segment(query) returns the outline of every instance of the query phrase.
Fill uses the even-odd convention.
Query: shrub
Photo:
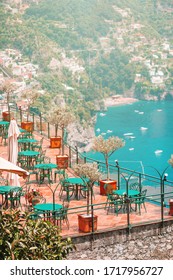
[[[54,225],[47,221],[40,220],[34,221],[29,219],[27,214],[19,211],[12,211],[0,211],[0,259],[3,260],[61,260],[66,258],[69,252],[76,248],[73,245],[70,238],[65,239],[63,240],[59,233],[58,227]]]

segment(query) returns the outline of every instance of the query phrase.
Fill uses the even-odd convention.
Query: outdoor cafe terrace
[[[169,220],[173,220],[173,211],[171,208],[172,204],[171,200],[173,196],[172,182],[167,181],[165,177],[160,174],[155,177],[134,172],[123,168],[118,165],[111,167],[111,173],[117,181],[117,188],[121,190],[129,188],[130,184],[136,182],[140,183],[142,186],[142,190],[147,190],[144,203],[141,203],[139,212],[139,208],[135,208],[131,201],[127,199],[123,205],[112,205],[107,202],[108,196],[100,194],[100,188],[99,184],[95,184],[93,190],[92,213],[98,217],[96,231],[94,223],[90,225],[90,229],[97,232],[103,232],[123,228],[130,228],[137,225],[150,224],[157,222],[161,222]],[[47,178],[41,182],[36,182],[36,175],[32,174],[29,178],[29,183],[26,179],[20,178],[20,185],[25,191],[29,189],[38,189],[44,198],[44,202],[49,203],[53,203],[53,192],[56,188],[54,204],[61,205],[69,199],[69,203],[67,215],[69,226],[66,220],[62,221],[61,226],[61,236],[78,236],[86,234],[78,229],[78,215],[87,211],[86,206],[87,204],[85,194],[83,196],[79,186],[77,197],[76,197],[75,193],[70,197],[68,197],[66,192],[61,193],[61,181],[62,177],[58,174],[56,178],[56,183],[54,175],[52,183],[48,182]],[[91,160],[84,158],[75,150],[70,148],[66,144],[64,153],[69,155],[69,165],[65,172],[67,177],[70,178],[77,177],[74,172],[73,165],[75,163],[91,162]],[[42,150],[46,152],[46,157],[50,159],[51,163],[56,164],[56,157],[60,152],[60,148],[50,148],[50,139],[44,134],[42,145]],[[0,156],[5,159],[7,159],[8,139],[5,140],[0,138]],[[21,205],[18,206],[23,211],[28,210],[28,203],[23,195],[21,198]],[[34,131],[33,134],[33,138],[39,141],[41,140],[43,136],[42,132]],[[6,172],[2,172],[2,176],[6,179]],[[3,208],[2,203],[2,197],[0,197],[1,208]],[[55,222],[50,216],[49,218],[50,222]],[[102,165],[100,162],[99,166],[102,171],[103,169]],[[56,169],[52,169],[53,174]],[[45,216],[40,216],[46,220]]]

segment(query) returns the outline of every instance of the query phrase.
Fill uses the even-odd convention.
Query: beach
[[[131,104],[135,102],[140,101],[138,99],[129,97],[117,96],[113,96],[108,98],[107,97],[104,101],[105,103],[105,107],[109,107],[122,105]]]

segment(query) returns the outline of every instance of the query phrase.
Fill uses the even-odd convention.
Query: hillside
[[[3,0],[0,9],[1,25],[0,30],[1,34],[0,49],[11,48],[17,49],[32,62],[38,64],[40,70],[37,79],[45,90],[54,98],[58,95],[62,95],[66,102],[74,108],[74,103],[76,114],[82,119],[89,120],[99,108],[103,108],[103,99],[108,96],[118,94],[134,96],[141,99],[151,99],[162,98],[172,93],[173,54],[172,50],[173,40],[173,29],[171,28],[173,20],[173,5],[170,1],[154,0],[62,0],[42,0],[38,1],[30,0],[23,0],[21,5],[19,0]]]

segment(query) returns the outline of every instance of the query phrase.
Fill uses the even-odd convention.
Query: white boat
[[[161,112],[163,110],[161,109],[157,109],[158,112]]]
[[[100,132],[100,128],[99,128],[95,130],[98,132]]]
[[[132,133],[124,133],[123,135],[126,136],[130,136],[134,134]]]
[[[106,133],[104,132],[102,133],[100,134],[102,135],[106,135]]]
[[[112,133],[114,131],[110,130],[107,130],[107,133]]]
[[[149,128],[145,127],[140,127],[140,130],[147,130]]]
[[[135,149],[133,148],[129,148],[129,151],[133,151]]]
[[[144,114],[144,112],[139,112],[139,114]]]
[[[164,151],[162,150],[157,150],[156,149],[155,154],[160,154]]]
[[[103,113],[100,113],[100,116],[105,116],[107,114]]]
[[[140,111],[138,110],[134,110],[135,113],[138,113]]]

